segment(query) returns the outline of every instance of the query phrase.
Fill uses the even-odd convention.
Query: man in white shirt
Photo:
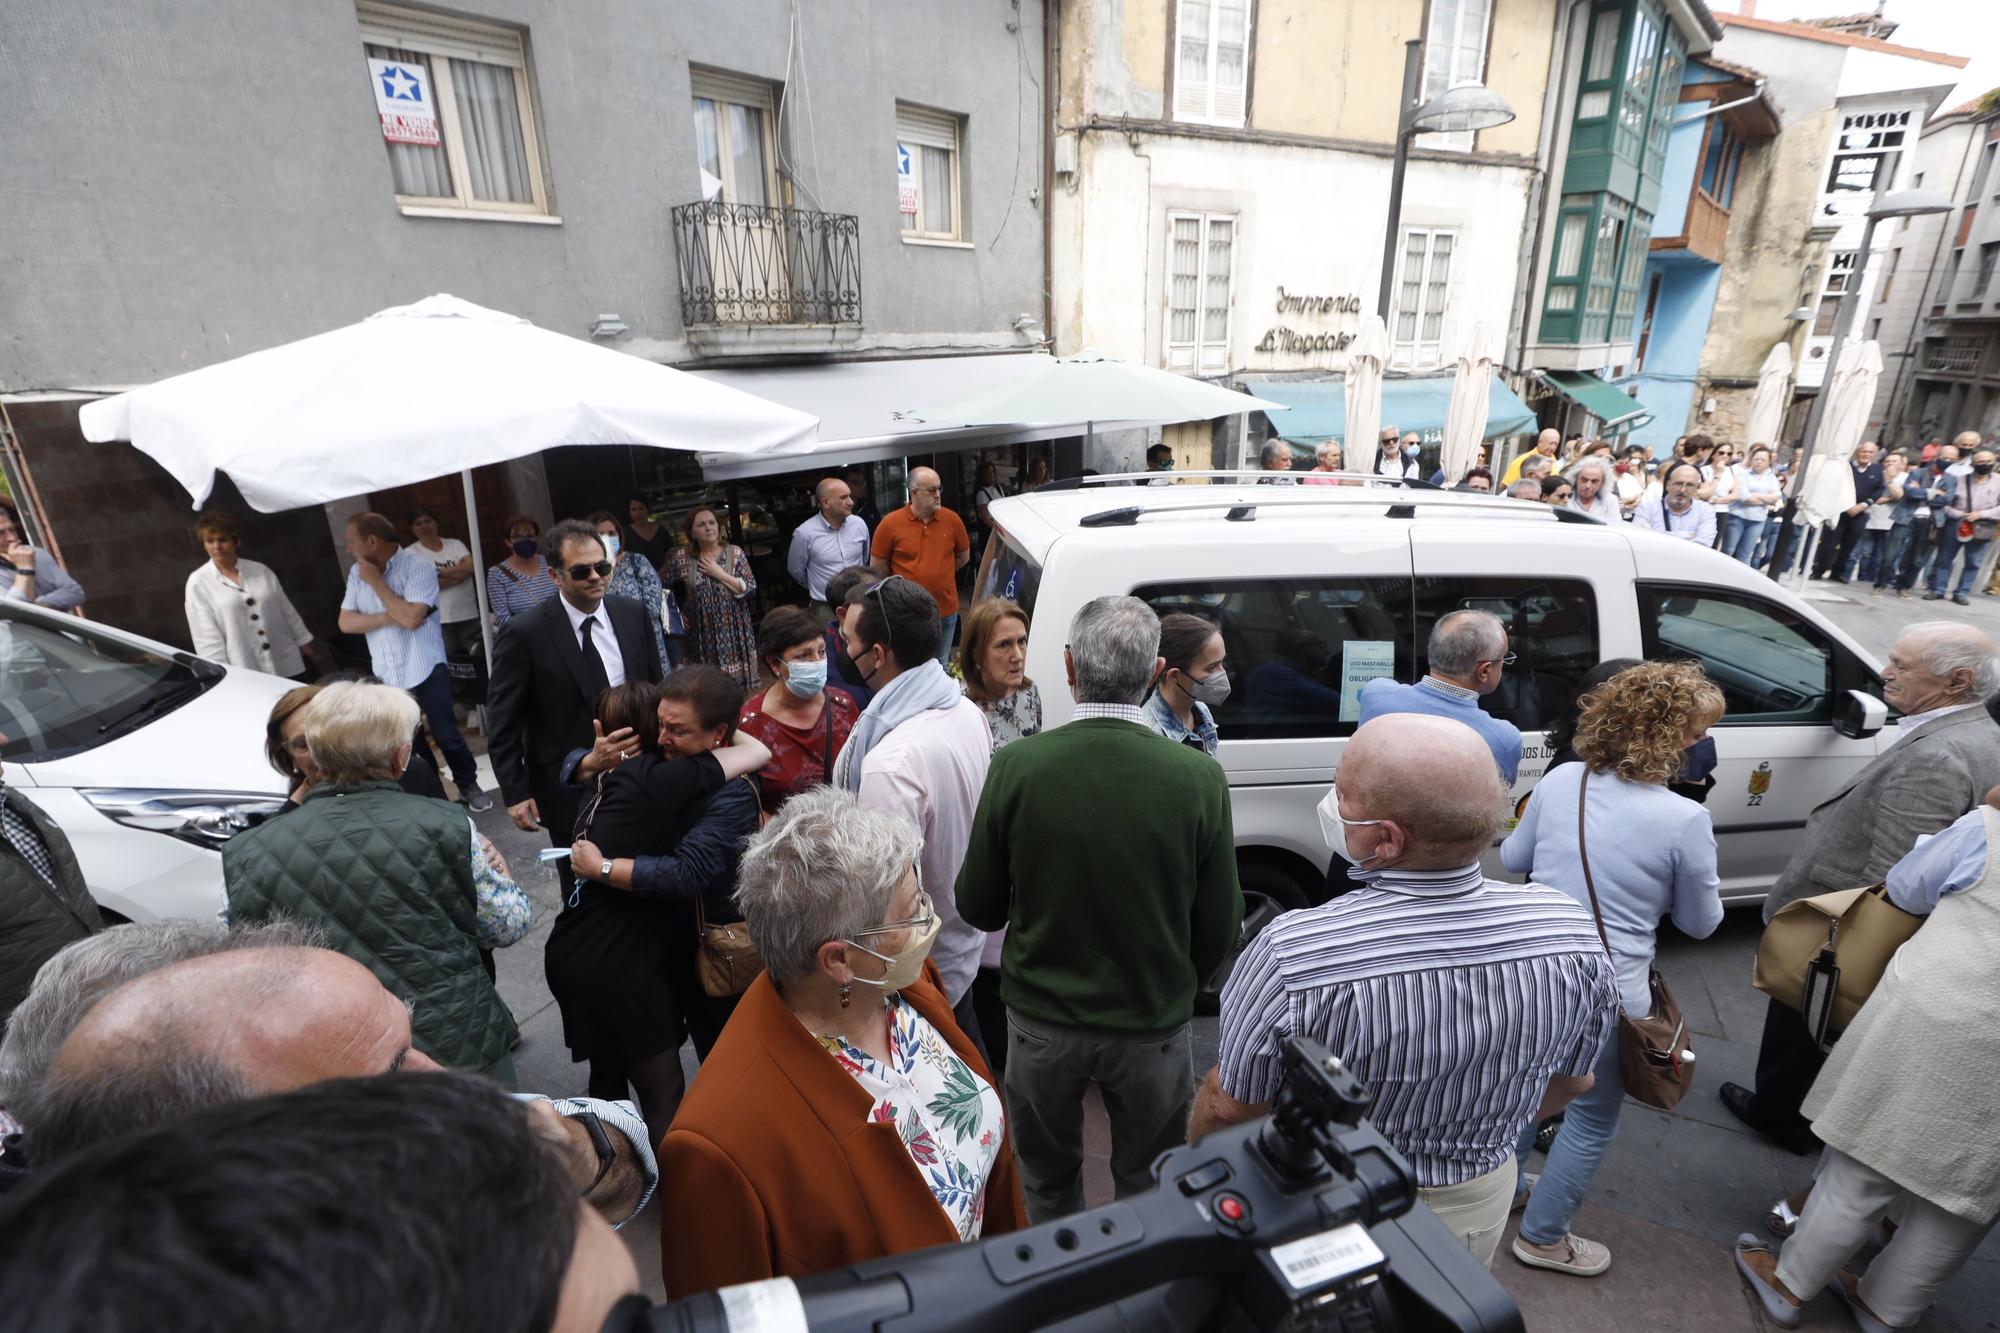
[[[832,622],[836,609],[827,605],[826,582],[843,569],[869,564],[870,536],[868,524],[854,514],[855,503],[850,486],[837,476],[821,479],[814,492],[819,511],[795,529],[788,553],[788,573],[807,591],[813,613],[823,625]]]
[[[469,549],[461,540],[441,536],[437,517],[429,509],[417,509],[408,522],[416,540],[403,549],[409,553],[430,561],[436,569],[439,588],[438,615],[448,654],[468,654],[481,642],[478,622],[479,610],[472,557]]]
[[[915,826],[924,841],[918,867],[920,885],[929,895],[942,924],[930,954],[962,1030],[980,1044],[1006,1041],[1006,1033],[980,1035],[970,992],[987,934],[963,920],[956,905],[956,886],[990,759],[991,737],[983,714],[936,661],[943,630],[936,600],[922,586],[900,575],[856,587],[842,613],[843,645],[873,695],[836,762],[833,782],[856,794],[864,806],[900,814]]]
[[[1715,512],[1712,506],[1696,497],[1703,483],[1700,469],[1693,463],[1681,462],[1670,464],[1664,478],[1663,493],[1642,499],[1635,513],[1633,523],[1703,547],[1713,547],[1717,533]]]

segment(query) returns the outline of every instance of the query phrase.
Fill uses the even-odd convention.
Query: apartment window
[[[1632,368],[1634,373],[1643,372],[1645,360],[1650,344],[1654,324],[1657,314],[1662,285],[1663,275],[1656,271],[1651,277],[1644,315],[1638,333],[1634,361]]]
[[[1412,228],[1404,231],[1394,317],[1393,362],[1403,365],[1434,366],[1442,360],[1442,328],[1456,238],[1455,230]]]
[[[1988,143],[1979,155],[1973,179],[1966,198],[1973,200],[1979,198],[1991,176],[1991,170],[1996,150],[2000,150],[2000,144]]]
[[[358,6],[367,69],[381,121],[397,202],[409,213],[442,210],[493,215],[547,215],[549,207],[538,142],[523,34],[517,30],[369,3]]]
[[[1245,125],[1251,51],[1250,0],[1177,0],[1175,26],[1176,50],[1172,116],[1176,121],[1237,127]]]
[[[1874,193],[1878,169],[1884,191],[1892,186],[1910,118],[1910,111],[1855,112],[1845,116],[1825,187],[1828,194]]]
[[[695,70],[691,72],[693,118],[702,197],[708,201],[747,206],[771,206],[781,202],[777,179],[772,88],[767,83],[717,71]]]
[[[1952,335],[1942,340],[1933,340],[1927,344],[1925,364],[1927,370],[1972,375],[1977,369],[1984,350],[1984,336],[1976,335]]]
[[[1612,100],[1611,86],[1616,65],[1622,14],[1620,6],[1612,5],[1595,10],[1576,116],[1579,121],[1602,119],[1609,114]]]
[[[1832,255],[1821,289],[1821,295],[1812,332],[1816,336],[1831,335],[1837,322],[1840,303],[1846,293],[1850,290],[1858,272],[1858,251],[1837,251]]]
[[[1642,156],[1649,110],[1653,101],[1662,34],[1660,23],[1646,7],[1640,6],[1634,12],[1632,36],[1627,51],[1625,86],[1621,98],[1613,151],[1619,156],[1637,160]]]
[[[1421,100],[1427,102],[1452,87],[1483,82],[1492,0],[1432,0],[1425,46]],[[1472,148],[1474,136],[1470,131],[1428,134],[1421,139],[1425,147],[1461,150]]]
[[[960,118],[948,114],[897,104],[899,203],[902,236],[906,240],[963,241],[964,235],[962,196]]]
[[[1963,248],[1959,247],[1953,250],[1948,258],[1937,294],[1934,309],[1941,311],[1945,302],[1951,301],[1964,253]]]
[[[2000,262],[2000,244],[1984,244],[1980,248],[1976,281],[1971,295],[1976,298],[1984,298],[1989,289],[1997,262]]]
[[[1613,317],[1609,332],[1612,340],[1618,341],[1629,335],[1635,319],[1639,294],[1644,281],[1651,231],[1651,215],[1635,211],[1626,236],[1619,274]]]
[[[1236,219],[1231,214],[1169,213],[1167,222],[1169,259],[1167,305],[1166,365],[1170,369],[1198,374],[1219,373],[1229,369],[1228,340],[1232,268]]]

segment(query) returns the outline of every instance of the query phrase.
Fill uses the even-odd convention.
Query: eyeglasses
[[[884,624],[885,642],[893,638],[893,623],[881,591],[888,583],[903,580],[901,575],[891,575],[863,589],[863,597],[874,597]]]
[[[927,892],[920,889],[917,895],[917,916],[902,921],[886,923],[874,927],[850,932],[856,936],[868,936],[914,929],[927,929],[935,918],[932,902]]]
[[[1504,666],[1510,666],[1516,663],[1518,659],[1517,654],[1510,652],[1501,658],[1497,659],[1483,659],[1477,664],[1496,664]]]
[[[935,494],[941,493],[941,486],[924,486],[920,487],[911,487],[912,494],[930,493]]]
[[[584,581],[590,578],[593,574],[600,577],[608,577],[615,571],[615,565],[608,561],[570,565],[566,571],[573,581]]]

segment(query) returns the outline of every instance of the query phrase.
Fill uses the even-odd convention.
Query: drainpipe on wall
[[[1058,119],[1060,63],[1059,0],[1043,0],[1044,56],[1041,200],[1043,242],[1042,266],[1043,330],[1050,353],[1056,353],[1053,290],[1053,202],[1054,180],[1053,158]]]

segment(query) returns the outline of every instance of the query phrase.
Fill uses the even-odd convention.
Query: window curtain
[[[472,198],[488,202],[534,203],[534,197],[515,81],[517,73],[510,67],[454,58],[450,62],[459,124]]]
[[[395,191],[399,195],[429,198],[453,198],[455,194],[445,151],[441,146],[388,143],[384,141],[392,167],[392,178]],[[421,52],[366,43],[366,55],[377,59],[394,60],[423,68],[433,99],[438,95],[429,57]]]
[[[922,227],[925,232],[946,235],[954,235],[951,193],[952,173],[952,152],[946,149],[926,145],[921,148],[923,156],[920,177],[922,201]]]

